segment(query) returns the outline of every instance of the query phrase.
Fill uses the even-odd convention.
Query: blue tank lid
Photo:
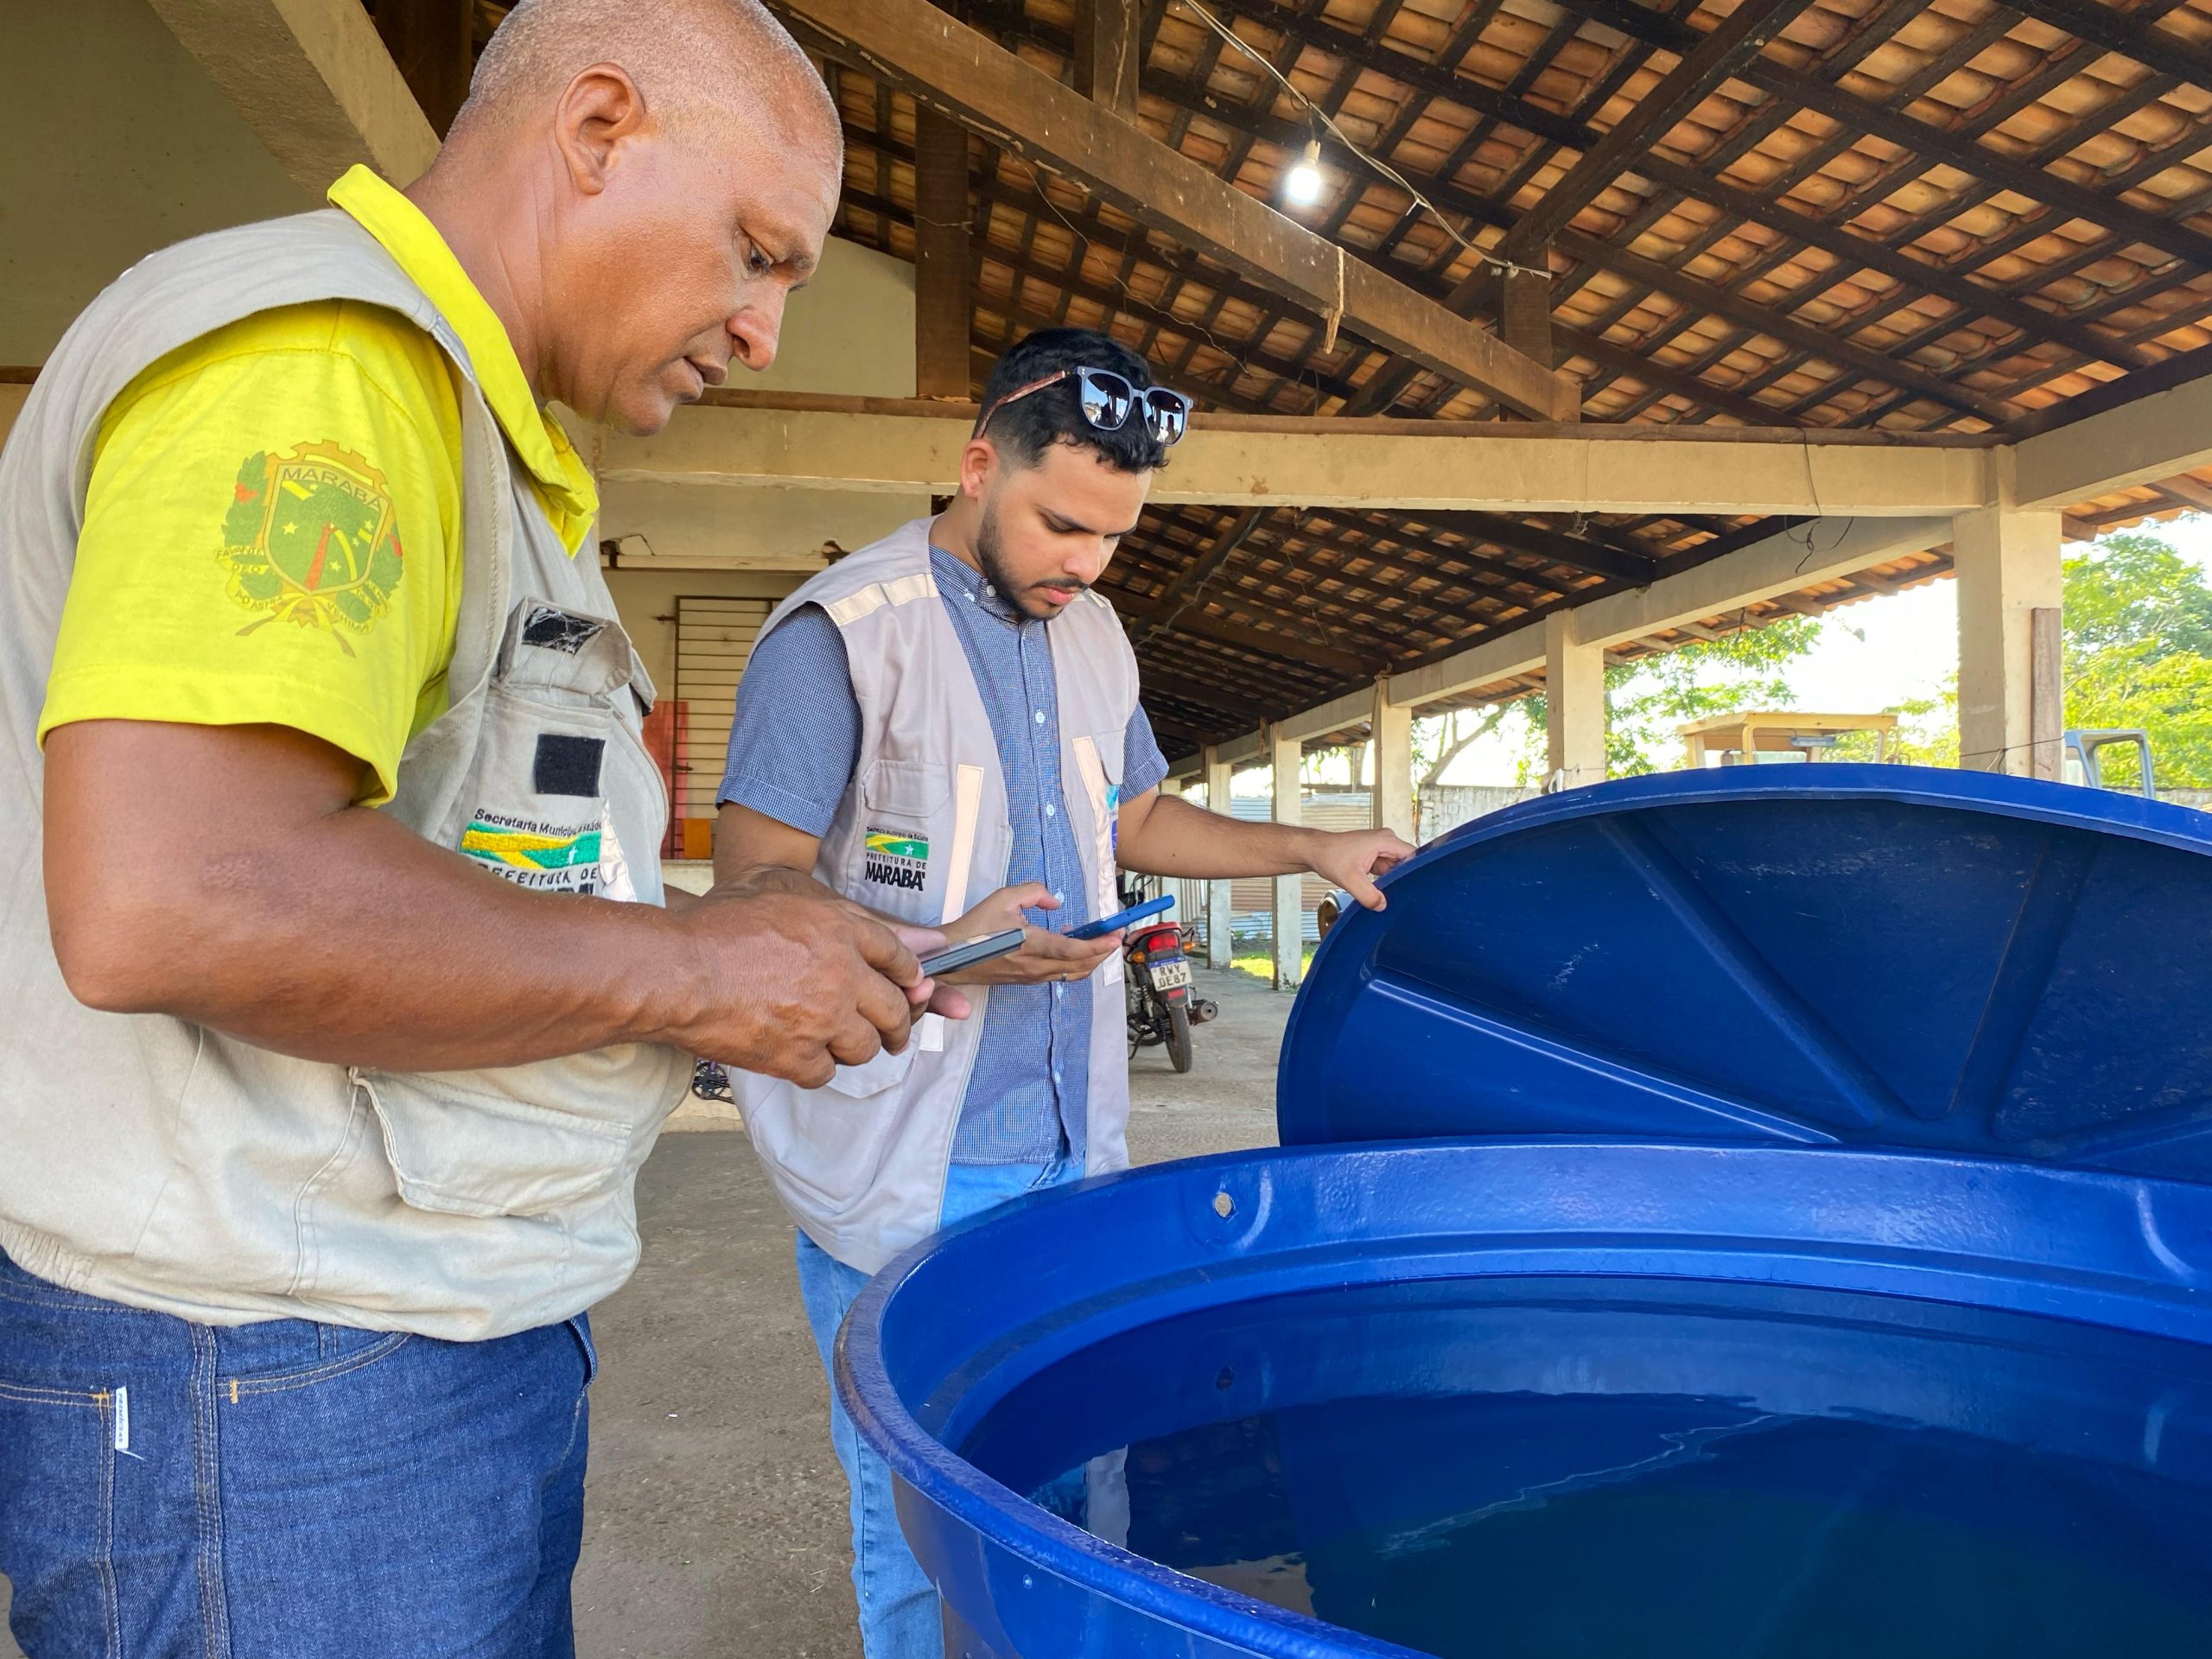
[[[1551,796],[1476,820],[1430,846],[1385,879],[1386,911],[1351,910],[1324,942],[1286,1031],[1278,1086],[1279,1132],[1285,1145],[1487,1135],[1554,1135],[1929,1150],[2212,1182],[2212,815],[2073,785],[1930,769],[1821,763],[1657,775]]]

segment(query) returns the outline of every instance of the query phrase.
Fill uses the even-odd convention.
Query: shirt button
[[[1057,903],[1065,904],[1065,893],[1056,891],[1052,895]]]
[[[1053,995],[1056,1000],[1064,996],[1067,987],[1064,982],[1054,982],[1052,988]]]
[[[1045,723],[1046,720],[1045,713],[1040,709],[1034,711],[1033,717],[1035,723],[1041,725]]]
[[[1056,817],[1056,806],[1051,803],[1046,803],[1044,808],[1044,814],[1048,819]]]

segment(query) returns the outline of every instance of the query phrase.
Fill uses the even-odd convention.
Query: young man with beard
[[[826,1367],[836,1325],[868,1274],[935,1229],[1041,1187],[1126,1166],[1127,1072],[1120,933],[1077,942],[1067,930],[1118,910],[1116,868],[1198,879],[1315,872],[1379,908],[1373,876],[1413,849],[1387,830],[1336,834],[1211,815],[1157,791],[1166,768],[1139,700],[1139,668],[1111,605],[1092,589],[1142,509],[1151,476],[1183,431],[1188,400],[1152,385],[1142,358],[1101,334],[1052,328],[1022,340],[995,365],[947,511],[906,525],[811,579],[779,608],[754,647],[738,699],[717,830],[718,874],[782,866],[898,921],[942,925],[952,938],[1023,926],[1020,950],[947,980],[969,987],[976,1015],[958,1026],[925,1016],[907,1051],[850,1067],[816,1090],[754,1074],[733,1079],[757,1149],[795,1220],[800,1290]],[[898,1533],[888,1473],[832,1401],[832,1437],[852,1490],[855,1591],[869,1659],[940,1653],[938,1600]]]

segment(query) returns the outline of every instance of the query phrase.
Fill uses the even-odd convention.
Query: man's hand
[[[943,949],[947,937],[940,931],[901,922],[874,912],[819,882],[810,874],[772,862],[738,866],[722,873],[719,860],[717,879],[707,897],[750,899],[766,893],[787,894],[841,906],[860,918],[884,923],[917,958]],[[967,1019],[972,1006],[962,994],[943,982],[930,981],[907,988],[907,999],[916,1012],[931,1011],[952,1019]]]
[[[838,1064],[855,1065],[905,1046],[914,1010],[928,1003],[935,987],[922,976],[913,949],[857,907],[834,898],[786,891],[732,892],[725,883],[675,918],[690,942],[697,972],[696,1012],[668,1039],[701,1056],[735,1068],[779,1077],[810,1089],[827,1084]],[[925,944],[933,937],[916,929]]]
[[[1360,904],[1371,910],[1382,910],[1387,903],[1372,880],[1414,854],[1416,849],[1389,829],[1338,832],[1313,831],[1308,861],[1311,870],[1351,894]]]
[[[1022,912],[1029,909],[1057,910],[1060,904],[1040,883],[1028,882],[999,889],[947,928],[947,935],[954,943],[1022,926],[1025,940],[1018,950],[947,976],[949,982],[959,984],[1020,984],[1085,979],[1120,947],[1123,935],[1118,931],[1089,940],[1074,940],[1064,934],[1027,925]]]

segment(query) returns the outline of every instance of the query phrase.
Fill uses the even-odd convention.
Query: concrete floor
[[[858,1659],[850,1579],[846,1488],[827,1439],[828,1389],[798,1305],[790,1230],[742,1134],[709,1131],[667,1136],[645,1168],[639,1188],[645,1255],[637,1275],[594,1315],[604,1367],[595,1389],[586,1540],[575,1587],[579,1654],[588,1659],[633,1655],[681,1659],[746,1654],[797,1659]],[[1139,1164],[1273,1143],[1275,1059],[1291,1000],[1238,973],[1199,970],[1198,993],[1220,1002],[1221,1018],[1196,1032],[1194,1070],[1179,1077],[1159,1050],[1146,1050],[1131,1064],[1131,1155]]]
[[[696,1659],[742,1654],[775,1659],[857,1659],[859,1650],[848,1570],[847,1492],[827,1440],[828,1390],[800,1311],[791,1259],[791,1233],[741,1132],[708,1129],[665,1136],[639,1184],[644,1259],[632,1281],[593,1313],[603,1367],[595,1389],[585,1545],[575,1586],[580,1656]],[[1194,1071],[1179,1077],[1156,1049],[1133,1060],[1130,1151],[1139,1164],[1273,1143],[1275,1059],[1292,1000],[1241,974],[1198,970],[1198,992],[1220,1002],[1221,1018],[1197,1032]],[[4,1632],[7,1585],[0,1579],[0,1659],[22,1659]]]

